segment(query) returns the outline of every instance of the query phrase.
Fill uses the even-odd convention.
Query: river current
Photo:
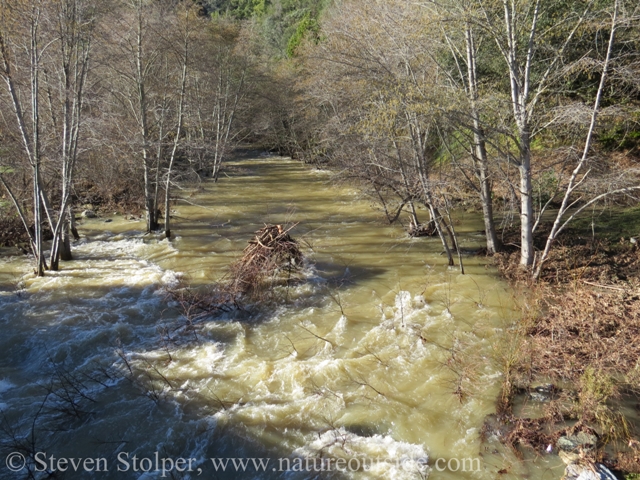
[[[351,187],[335,184],[331,175],[280,157],[236,160],[218,182],[192,185],[178,193],[184,199],[173,208],[173,241],[143,233],[143,222],[116,215],[84,220],[79,226],[82,239],[73,246],[74,259],[43,278],[33,278],[28,257],[0,256],[0,399],[3,457],[13,452],[24,456],[36,479],[55,469],[59,478],[132,479],[269,479],[274,478],[434,479],[559,478],[562,470],[556,462],[521,463],[495,441],[480,442],[483,419],[494,412],[501,381],[500,349],[518,315],[515,295],[483,258],[464,256],[466,275],[446,265],[438,238],[410,239],[399,226],[384,225],[381,213]],[[186,319],[166,291],[184,281],[200,287],[220,278],[259,228],[268,223],[294,225],[290,235],[299,240],[306,256],[302,282],[286,289],[280,303],[214,318]],[[462,247],[471,249],[483,246],[481,218],[470,213],[458,215]],[[19,470],[19,455],[0,463],[0,478],[27,478],[27,469]]]

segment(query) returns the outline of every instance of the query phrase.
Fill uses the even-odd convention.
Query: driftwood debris
[[[434,222],[430,220],[428,223],[424,224],[421,223],[417,225],[415,223],[411,222],[409,226],[408,233],[409,236],[414,237],[431,236],[435,236],[437,233]]]
[[[242,258],[230,267],[230,277],[234,292],[252,295],[263,288],[265,280],[272,279],[280,273],[285,272],[290,276],[291,272],[300,269],[303,257],[298,244],[288,233],[295,225],[287,229],[280,225],[266,225],[257,231],[255,236],[244,249]]]
[[[195,289],[186,284],[181,284],[169,292],[172,299],[178,303],[184,315],[191,323],[202,318],[244,309],[243,304],[259,303],[272,300],[279,294],[272,287],[278,285],[288,285],[291,280],[299,280],[300,276],[295,274],[303,267],[303,256],[298,244],[288,233],[295,225],[286,229],[281,225],[266,225],[255,233],[257,233],[244,250],[241,258],[230,266],[224,278],[212,284],[207,288]]]

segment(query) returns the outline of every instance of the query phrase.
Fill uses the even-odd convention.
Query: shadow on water
[[[144,471],[133,472],[132,457],[153,459],[156,451],[161,458],[195,458],[194,467],[202,470],[205,478],[236,479],[308,479],[309,472],[281,472],[280,457],[284,468],[294,457],[281,446],[259,439],[242,423],[220,414],[252,401],[250,398],[221,397],[209,389],[202,390],[166,373],[172,362],[171,355],[213,345],[223,351],[238,340],[238,333],[202,331],[193,336],[192,328],[178,313],[165,307],[158,294],[142,286],[111,296],[106,288],[83,288],[83,295],[61,309],[49,293],[41,290],[21,296],[13,294],[0,297],[2,330],[0,365],[3,377],[0,393],[0,409],[4,413],[0,430],[0,449],[5,454],[17,449],[30,459],[37,452],[46,452],[46,458],[105,458],[109,472],[91,477],[103,479],[137,478]],[[230,462],[225,473],[213,466],[211,459],[269,459],[268,469],[262,471],[249,464],[244,472],[235,470]],[[64,479],[88,479],[86,472],[66,471]],[[343,478],[338,472],[326,473],[318,472],[312,478]],[[209,376],[228,383],[235,381],[234,376],[221,376],[213,372]],[[2,473],[1,478],[28,478],[25,474]],[[173,470],[167,478],[186,478]],[[278,427],[265,422],[264,429],[277,431]],[[293,424],[289,427],[305,431],[310,427]],[[98,313],[108,309],[113,316],[106,318]],[[19,438],[32,438],[33,442],[22,443]],[[168,348],[166,336],[173,337]]]

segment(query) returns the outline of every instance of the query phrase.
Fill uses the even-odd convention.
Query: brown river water
[[[3,457],[14,451],[24,455],[36,478],[45,478],[44,469],[57,470],[61,478],[130,479],[188,478],[271,479],[347,478],[360,479],[558,479],[563,470],[556,456],[520,461],[493,439],[483,443],[479,437],[485,417],[494,412],[501,379],[497,358],[517,316],[514,294],[482,257],[464,256],[466,275],[447,265],[437,238],[410,239],[399,226],[384,225],[381,214],[353,188],[334,184],[331,175],[278,156],[236,160],[219,182],[193,185],[179,193],[188,200],[175,206],[173,241],[142,233],[143,223],[116,216],[84,220],[79,227],[82,239],[74,245],[74,261],[62,263],[62,270],[38,279],[28,275],[31,266],[27,257],[0,256],[0,408],[3,412]],[[305,244],[304,282],[289,288],[280,304],[216,318],[201,318],[189,326],[165,292],[182,278],[201,286],[219,278],[264,223],[298,224],[290,233]],[[482,247],[481,218],[464,213],[457,228],[464,249]],[[25,478],[25,470],[10,472],[20,466],[15,458],[0,463],[0,478]],[[261,458],[268,464],[227,465],[225,472],[217,461]],[[83,460],[84,464],[58,463],[59,458]]]

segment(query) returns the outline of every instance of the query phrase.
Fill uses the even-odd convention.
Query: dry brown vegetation
[[[23,244],[27,245],[29,240],[28,236],[25,231],[22,223],[18,217],[12,217],[7,215],[0,219],[0,247],[11,247]],[[25,248],[25,254],[27,251]]]
[[[529,292],[520,326],[523,341],[518,351],[518,360],[510,367],[513,381],[507,388],[507,401],[502,403],[500,419],[504,429],[501,436],[504,443],[516,449],[525,446],[542,453],[562,435],[573,435],[580,431],[597,435],[600,441],[595,450],[581,453],[588,459],[602,462],[623,472],[640,472],[638,428],[628,416],[627,406],[637,400],[640,389],[640,257],[637,245],[624,238],[614,241],[615,235],[590,237],[586,231],[574,230],[560,237],[558,247],[552,252],[537,284],[532,284],[530,277],[517,265],[519,252],[499,254],[495,258],[499,268],[510,281]],[[528,395],[533,384],[543,381],[562,386],[557,395],[545,405],[540,418],[520,418],[513,414],[512,403],[516,395]],[[495,430],[488,422],[485,433]]]
[[[624,375],[634,370],[640,357],[640,296],[630,291],[598,291],[598,288],[579,287],[563,293],[547,293],[542,301],[544,313],[536,324],[529,329],[531,348],[539,354],[532,357],[532,367],[534,371],[557,378],[573,379],[584,372],[586,367],[590,367],[614,375]]]
[[[527,328],[530,347],[536,354],[532,355],[531,368],[535,374],[574,381],[589,367],[613,375],[626,375],[634,370],[640,357],[640,253],[637,244],[623,239],[617,244],[602,238],[585,238],[574,231],[561,238],[559,247],[553,250],[541,275],[542,282],[535,286],[534,305],[535,317]],[[515,282],[527,281],[512,254],[496,255],[497,264],[505,276]]]

